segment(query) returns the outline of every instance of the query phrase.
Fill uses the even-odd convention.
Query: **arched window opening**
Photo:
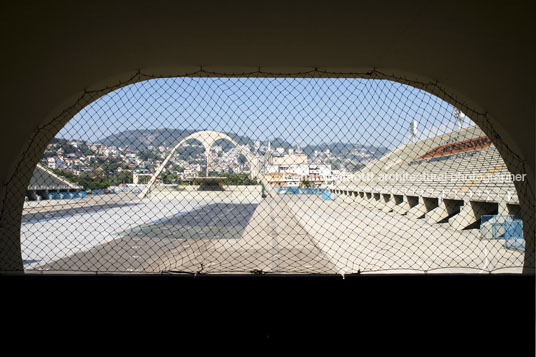
[[[30,181],[22,214],[21,247],[25,271],[244,273],[310,273],[341,274],[389,272],[521,272],[524,261],[523,221],[516,184],[526,178],[508,169],[495,145],[495,138],[490,138],[475,122],[484,122],[474,110],[453,105],[421,89],[392,80],[343,77],[313,78],[268,77],[159,77],[123,86],[98,98],[73,116],[47,145]]]

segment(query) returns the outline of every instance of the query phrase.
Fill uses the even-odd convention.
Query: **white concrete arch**
[[[259,161],[241,148],[238,143],[226,134],[214,131],[200,131],[190,135],[183,139],[175,146],[155,172],[147,185],[138,196],[140,199],[145,197],[150,190],[152,186],[171,158],[180,147],[188,141],[194,139],[200,141],[204,148],[207,161],[207,170],[208,172],[209,161],[209,157],[208,155],[213,144],[218,140],[223,139],[228,141],[235,145],[246,158],[250,164],[251,167],[250,172],[250,176],[257,179],[263,183],[270,193],[271,191],[261,174],[261,171],[259,165]]]

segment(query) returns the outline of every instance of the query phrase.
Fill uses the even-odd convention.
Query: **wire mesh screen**
[[[345,274],[375,272],[462,272],[521,271],[526,255],[522,224],[533,224],[522,218],[518,189],[525,178],[522,163],[511,156],[510,172],[495,145],[503,145],[498,136],[488,137],[475,122],[489,133],[494,131],[484,116],[464,106],[456,107],[403,79],[388,79],[372,71],[364,77],[313,72],[302,77],[253,75],[231,76],[204,73],[170,78],[159,78],[138,74],[128,83],[85,93],[75,105],[39,129],[54,139],[40,144],[44,150],[28,186],[20,230],[22,257],[25,271],[192,273],[303,273]]]

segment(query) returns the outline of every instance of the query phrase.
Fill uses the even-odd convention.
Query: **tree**
[[[223,185],[256,185],[258,184],[257,180],[251,179],[250,178],[247,174],[221,173],[218,176],[223,177],[227,178],[223,181]]]
[[[177,164],[173,163],[171,163],[170,166],[171,168],[169,169],[173,172],[184,172],[184,168],[181,166]]]
[[[152,151],[148,150],[142,150],[138,151],[137,155],[142,161],[159,160],[160,158],[160,156],[156,154]]]
[[[82,186],[86,190],[106,189],[110,186],[118,185],[124,183],[132,183],[132,172],[128,171],[123,171],[115,175],[107,175],[103,173],[96,175],[85,173],[83,173],[79,176],[74,175],[72,172],[61,170],[54,170],[55,173],[63,177],[67,180],[75,184]]]
[[[117,174],[118,175],[112,176],[111,181],[112,185],[116,185],[123,184],[132,183],[133,181],[133,176],[132,172],[128,171],[122,171]]]
[[[162,175],[162,182],[165,184],[179,184],[181,183],[180,176],[176,174],[168,173]]]
[[[304,180],[300,182],[300,187],[312,187],[314,186],[313,183],[307,180]]]
[[[75,147],[68,143],[66,139],[58,139],[57,146],[59,150],[60,147],[63,151],[63,152],[65,155],[77,152],[77,150]]]

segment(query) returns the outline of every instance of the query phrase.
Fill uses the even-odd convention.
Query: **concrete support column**
[[[461,208],[459,207],[463,205],[463,201],[445,199],[439,203],[437,207],[430,211],[425,214],[425,219],[427,223],[432,224],[437,223],[459,212]]]
[[[372,194],[371,203],[373,208],[381,210],[384,207],[383,198],[381,194],[376,192]]]
[[[407,199],[407,196],[403,195],[394,195],[396,206],[393,207],[393,212],[399,214],[405,214],[411,207]]]
[[[461,230],[470,226],[476,225],[479,221],[481,216],[491,214],[497,214],[498,210],[498,203],[487,202],[469,201],[470,202],[465,202],[461,208],[459,213],[449,219],[449,223],[451,227],[457,230]]]
[[[430,211],[425,214],[425,219],[427,223],[432,224],[436,223],[448,217],[448,214],[446,204],[443,202],[440,204],[434,209]]]
[[[396,205],[396,203],[393,195],[391,194],[382,194],[383,202],[384,202],[384,206],[382,209],[382,211],[386,212],[390,212]]]
[[[503,201],[498,203],[498,214],[501,215],[513,215],[519,218],[521,217],[521,212],[520,205],[516,204],[510,204],[506,202]]]
[[[408,201],[411,207],[407,212],[407,215],[414,218],[418,218],[425,214],[427,212],[427,208],[424,202],[422,197],[416,196],[408,196]]]
[[[372,208],[373,207],[371,201],[372,197],[372,193],[368,192],[363,192],[363,198],[361,201],[362,205],[368,208]]]
[[[364,192],[360,191],[357,191],[356,193],[355,202],[361,204],[359,205],[364,205],[365,203]]]
[[[343,190],[341,196],[343,202],[350,203],[354,203],[352,195],[351,197],[351,192],[347,190]]]
[[[366,192],[365,195],[366,201],[365,205],[369,208],[374,209],[376,208],[376,201],[375,194],[372,192]]]

